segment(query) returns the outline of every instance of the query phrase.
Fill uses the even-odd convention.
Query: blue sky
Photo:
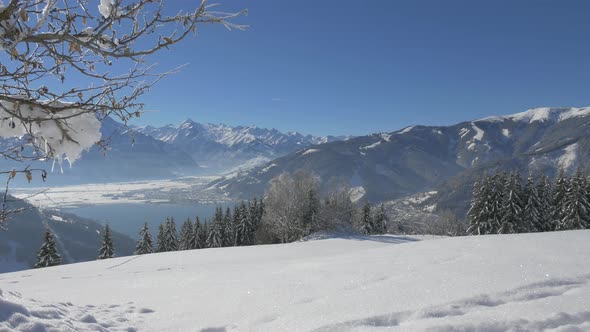
[[[206,26],[197,36],[151,58],[163,70],[187,63],[182,72],[166,78],[144,100],[149,111],[139,124],[178,123],[189,117],[199,122],[253,125],[320,135],[331,134],[359,135],[382,131],[391,131],[413,124],[444,125],[491,115],[513,113],[540,106],[590,106],[590,19],[590,2],[582,0],[500,0],[488,1],[458,0],[379,0],[345,1],[219,0],[223,10],[249,9],[249,15],[236,21],[252,26],[246,31],[228,31],[221,27]],[[171,10],[187,8],[189,1],[166,1]]]

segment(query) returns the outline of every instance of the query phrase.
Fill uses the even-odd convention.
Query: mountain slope
[[[537,331],[545,330],[586,331],[590,328],[590,277],[588,269],[590,251],[589,230],[579,231],[447,238],[419,241],[414,238],[389,236],[338,238],[278,245],[192,250],[113,259],[0,275],[0,326],[18,331],[33,330],[92,331],[380,331]]]
[[[56,237],[58,249],[65,263],[71,263],[92,260],[96,259],[100,245],[103,227],[95,222],[69,214],[65,214],[53,211],[41,211],[22,201],[13,202],[12,208],[26,208],[26,210],[13,216],[4,229],[0,229],[0,272],[5,272],[29,269],[36,261],[36,255],[42,244],[43,236],[46,229],[50,229]],[[113,232],[113,240],[116,246],[117,256],[131,255],[134,250],[135,241],[124,235]]]
[[[358,137],[348,140],[313,146],[272,161],[247,173],[235,177],[222,179],[211,185],[238,197],[245,197],[262,194],[269,180],[282,172],[292,172],[299,169],[308,169],[328,181],[332,177],[342,179],[365,193],[364,198],[375,201],[388,200],[430,190],[455,177],[459,178],[475,169],[502,167],[519,168],[524,172],[533,171],[554,172],[559,167],[570,170],[590,160],[590,108],[540,108],[509,116],[495,117],[461,123],[448,127],[414,126],[396,132]]]
[[[197,163],[216,171],[227,170],[243,164],[260,163],[292,152],[303,147],[311,145],[345,139],[345,137],[336,137],[332,136],[316,137],[309,135],[305,136],[297,132],[283,133],[275,129],[266,129],[253,126],[240,126],[234,127],[223,125],[201,124],[188,119],[177,127],[170,125],[158,128],[150,126],[134,128],[139,132],[156,138],[190,154]]]

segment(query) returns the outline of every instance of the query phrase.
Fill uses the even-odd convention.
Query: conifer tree
[[[224,246],[226,240],[225,239],[225,232],[226,228],[224,224],[223,211],[222,206],[217,206],[219,207],[216,207],[214,219],[214,223],[218,223],[220,235],[222,240],[222,245],[220,246]]]
[[[106,224],[104,228],[102,244],[99,250],[99,254],[98,259],[108,259],[113,257],[114,255],[114,245],[111,236],[111,232],[110,228],[108,224]]]
[[[555,230],[555,226],[552,220],[552,200],[551,196],[552,192],[551,184],[548,177],[544,174],[540,179],[537,186],[537,191],[539,198],[539,206],[541,207],[539,211],[539,223],[536,227],[537,231],[544,232],[551,231]]]
[[[166,247],[165,234],[165,225],[160,223],[157,236],[157,245],[156,252],[165,252],[167,251]]]
[[[242,201],[238,209],[239,211],[239,217],[237,227],[236,235],[239,241],[238,241],[240,245],[249,245],[253,244],[252,220],[249,212],[250,212],[245,202]]]
[[[234,246],[239,246],[243,245],[242,242],[243,237],[244,237],[242,233],[243,232],[243,228],[241,224],[242,220],[241,211],[240,206],[236,204],[234,207],[234,211],[232,220],[234,231]]]
[[[493,228],[491,215],[489,215],[491,203],[490,200],[490,193],[491,179],[485,172],[482,177],[474,183],[471,204],[470,208],[467,214],[469,219],[470,225],[467,231],[468,234],[473,235],[479,235],[490,234]]]
[[[176,225],[174,219],[175,218],[170,217],[169,219],[168,217],[164,228],[165,232],[164,235],[164,244],[166,251],[177,251],[179,247],[178,241],[178,237],[176,229]]]
[[[360,229],[361,232],[366,235],[369,235],[373,233],[373,229],[372,228],[373,224],[371,212],[371,206],[369,202],[365,202],[365,203],[362,209]]]
[[[590,205],[585,191],[586,189],[585,177],[579,169],[568,182],[566,194],[564,198],[564,211],[562,220],[558,225],[558,230],[579,229],[584,229],[588,227],[590,213]]]
[[[565,198],[567,194],[568,185],[568,181],[566,177],[563,169],[560,169],[559,173],[554,182],[552,190],[551,199],[551,212],[552,224],[555,226],[554,230],[562,229],[562,222],[565,216],[564,211],[565,202]]]
[[[213,220],[211,227],[210,227],[207,239],[207,247],[209,248],[213,248],[222,247],[223,243],[222,232],[221,227],[222,229],[222,225],[220,222],[214,221]]]
[[[140,238],[136,246],[135,253],[136,255],[140,255],[152,253],[153,251],[152,240],[147,221],[142,228],[140,232]]]
[[[207,240],[209,236],[209,231],[210,233],[211,225],[210,223],[206,218],[203,224],[201,235],[201,238],[202,248],[207,248]]]
[[[522,222],[521,227],[517,230],[520,232],[542,231],[543,227],[542,213],[540,212],[545,208],[541,204],[541,199],[538,191],[538,187],[535,183],[534,178],[531,173],[527,179],[527,183],[524,191],[525,203],[522,216]]]
[[[183,224],[181,228],[179,249],[182,250],[188,250],[193,249],[192,246],[192,240],[194,237],[194,232],[193,225],[189,217]]]
[[[377,234],[385,234],[387,231],[387,216],[386,216],[384,204],[382,203],[377,210],[373,219],[373,225],[374,233]]]
[[[504,202],[505,186],[508,180],[508,176],[506,172],[502,172],[496,171],[490,180],[490,191],[488,195],[486,210],[489,219],[488,223],[490,227],[489,232],[491,234],[495,234],[500,232],[502,225],[502,221],[504,217],[505,208],[503,205]]]
[[[302,236],[306,236],[312,233],[316,230],[317,225],[315,225],[317,216],[319,209],[319,200],[315,191],[316,190],[312,188],[308,190],[307,195],[303,209],[302,222],[302,229],[303,233]]]
[[[231,209],[227,206],[225,214],[223,218],[224,236],[223,243],[226,247],[235,245],[235,233],[234,226],[231,213]]]
[[[193,228],[193,232],[190,245],[192,250],[193,249],[201,249],[205,247],[204,243],[202,241],[202,234],[203,230],[198,215],[195,219],[195,223]]]
[[[520,181],[520,177],[517,172],[513,171],[506,179],[506,182],[504,188],[502,206],[502,216],[500,229],[498,231],[499,234],[505,234],[514,233],[524,228],[523,225],[522,214],[524,203],[522,199],[522,190]]]
[[[37,255],[37,262],[34,266],[34,268],[39,268],[60,265],[62,262],[62,258],[58,253],[56,243],[53,234],[47,229],[44,236],[44,242],[39,251]]]

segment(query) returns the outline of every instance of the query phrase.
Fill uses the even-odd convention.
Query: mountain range
[[[348,138],[331,136],[317,137],[293,132],[283,133],[275,129],[266,129],[253,126],[241,126],[233,127],[225,125],[199,124],[189,119],[177,126],[169,125],[162,127],[145,126],[128,128],[107,116],[102,122],[101,130],[102,138],[109,143],[106,151],[96,146],[87,151],[70,167],[66,165],[54,165],[50,162],[37,161],[30,163],[34,168],[55,169],[47,179],[47,186],[56,185],[174,178],[180,176],[211,174],[219,174],[235,168],[245,170],[302,148],[315,144],[325,143]],[[2,168],[22,167],[22,164],[7,160]],[[17,143],[15,139],[1,139],[0,146],[6,146]],[[27,185],[23,178],[17,185]]]
[[[292,172],[300,169],[309,170],[324,180],[334,178],[349,183],[353,189],[357,199],[373,201],[388,201],[422,192],[435,190],[439,193],[429,199],[429,204],[464,214],[470,196],[473,179],[484,171],[496,169],[517,169],[523,173],[540,172],[552,175],[560,168],[571,171],[590,162],[590,108],[536,108],[518,114],[490,117],[473,121],[468,121],[449,126],[411,126],[395,132],[374,134],[304,148],[241,174],[221,179],[211,184],[219,190],[239,198],[246,198],[262,194],[271,178],[283,172]]]
[[[223,172],[236,167],[245,169],[282,156],[311,145],[326,143],[347,139],[348,137],[325,136],[319,137],[292,132],[284,133],[274,129],[267,129],[254,126],[238,126],[234,127],[221,124],[200,124],[189,119],[177,126],[169,125],[162,127],[147,126],[133,128],[137,132],[148,135],[156,139],[166,143],[189,154],[197,164],[213,173]]]

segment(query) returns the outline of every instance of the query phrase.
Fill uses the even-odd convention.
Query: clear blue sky
[[[159,110],[145,114],[140,124],[178,123],[189,117],[199,122],[253,125],[314,134],[346,134],[359,135],[382,131],[391,131],[413,124],[442,125],[493,115],[513,113],[540,106],[590,106],[590,0],[496,0],[490,1],[458,0],[374,0],[352,1],[340,0],[302,1],[260,0],[219,0],[221,10],[249,9],[249,15],[237,21],[251,26],[248,31],[228,31],[221,27],[206,26],[198,36],[152,58],[163,70],[182,64],[190,64],[182,72],[165,79],[144,100],[148,110]],[[188,6],[188,1],[165,1],[174,10]]]

